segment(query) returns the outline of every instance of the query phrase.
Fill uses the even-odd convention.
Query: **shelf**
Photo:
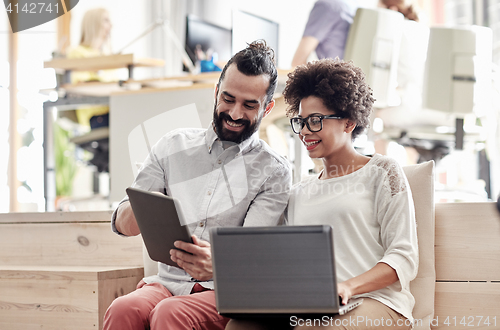
[[[131,54],[117,54],[119,55],[100,56],[96,57],[72,59],[66,58],[57,58],[44,62],[44,67],[64,70],[81,71],[93,71],[111,69],[126,68],[130,66],[139,67],[160,67],[164,66],[164,60],[149,58],[138,58]]]

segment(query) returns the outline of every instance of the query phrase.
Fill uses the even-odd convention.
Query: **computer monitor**
[[[275,52],[275,58],[278,63],[279,39],[279,23],[239,10],[233,10],[232,27],[232,53],[234,54],[247,47],[248,44],[258,39],[262,39],[266,41],[267,45],[271,47]]]
[[[385,107],[395,105],[399,102],[396,92],[398,63],[404,16],[396,11],[380,8],[375,9],[367,8],[358,8],[353,23],[350,28],[345,49],[344,60],[352,60],[354,64],[362,69],[366,76],[366,80],[373,90],[373,94],[376,100],[374,106],[379,107]]]
[[[473,26],[458,26],[456,27],[431,27],[430,34],[424,84],[423,103],[426,108],[462,115],[475,111],[479,113],[483,112],[491,106],[491,93],[492,39],[492,31],[489,27]]]
[[[197,62],[195,52],[197,45],[201,46],[202,51],[206,53],[208,49],[212,49],[213,52],[217,54],[217,59],[214,61],[227,62],[231,57],[231,30],[205,21],[193,15],[188,15],[186,18],[186,30],[185,49],[194,64]]]
[[[478,117],[484,116],[490,109],[491,105],[492,79],[492,31],[489,27],[475,26],[462,26],[458,27],[431,27],[424,80],[423,107],[453,114],[456,119],[455,133],[456,149],[463,149],[465,131],[464,126],[464,116],[474,113]]]

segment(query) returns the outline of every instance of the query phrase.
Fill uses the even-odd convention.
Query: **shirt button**
[[[208,190],[207,195],[211,195],[212,193],[213,192],[209,191]]]
[[[218,164],[221,164],[223,162],[220,160],[218,160]]]
[[[199,226],[202,227],[204,227],[204,223],[202,222],[200,222]]]

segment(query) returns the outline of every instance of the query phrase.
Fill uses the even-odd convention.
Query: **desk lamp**
[[[182,59],[183,63],[188,69],[191,74],[195,73],[195,68],[189,56],[186,52],[179,39],[173,30],[170,26],[168,21],[162,17],[161,17],[147,27],[137,36],[118,51],[117,54],[121,54],[124,50],[154,30],[159,27],[163,29],[165,34],[173,43],[177,52],[179,53]]]

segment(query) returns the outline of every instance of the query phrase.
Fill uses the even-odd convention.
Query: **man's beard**
[[[258,120],[252,124],[249,120],[244,119],[232,120],[231,116],[224,112],[217,114],[217,103],[214,108],[213,121],[215,126],[215,130],[217,135],[221,141],[228,141],[233,142],[238,144],[246,140],[255,133],[258,129],[262,120],[262,116],[259,116]],[[227,120],[237,124],[243,124],[244,128],[241,132],[235,132],[225,129],[223,125],[223,120]]]

